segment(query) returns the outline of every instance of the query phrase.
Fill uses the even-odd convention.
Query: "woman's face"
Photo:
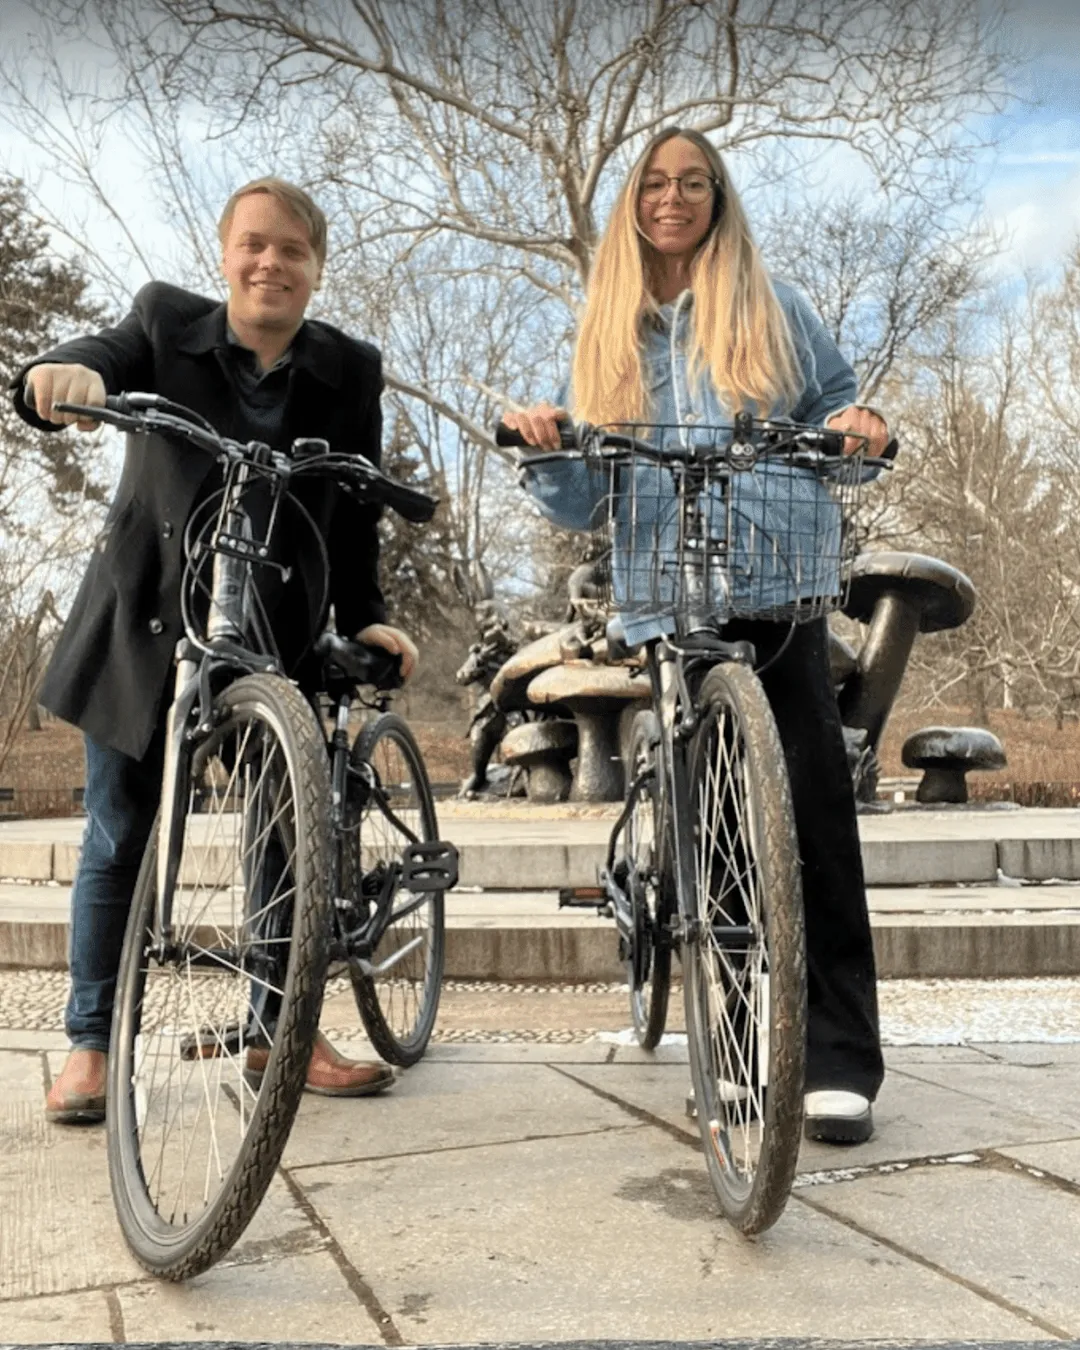
[[[709,231],[716,188],[708,161],[699,147],[682,137],[673,137],[663,143],[653,152],[642,176],[638,204],[638,221],[643,233],[660,253],[673,257],[692,255]],[[705,185],[709,189],[702,198],[700,191]]]

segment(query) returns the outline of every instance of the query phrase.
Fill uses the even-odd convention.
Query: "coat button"
[[[169,521],[165,521],[162,528],[162,534],[165,539],[169,539],[173,536],[174,530],[173,524]]]
[[[154,635],[160,635],[163,631],[164,625],[160,618],[155,617],[150,620],[148,625],[150,632]]]

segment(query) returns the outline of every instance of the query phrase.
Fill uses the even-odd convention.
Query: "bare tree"
[[[899,543],[938,555],[968,574],[976,586],[977,602],[973,616],[962,628],[921,641],[914,650],[907,688],[908,700],[928,706],[966,701],[977,721],[985,722],[994,706],[1052,713],[1059,719],[1075,706],[1080,687],[1080,549],[1073,526],[1078,502],[1071,476],[1033,427],[1030,352],[1013,314],[1001,310],[965,341],[954,327],[940,355],[924,361],[920,385],[903,406],[901,424],[906,453],[896,472],[905,485],[893,510]]]
[[[214,252],[206,204],[228,163],[236,176],[272,167],[309,185],[329,208],[339,245],[322,301],[327,318],[345,318],[381,343],[394,407],[431,482],[447,489],[455,549],[463,563],[483,557],[496,576],[527,569],[528,517],[510,523],[510,480],[488,431],[499,405],[555,392],[563,380],[574,321],[603,219],[629,162],[657,127],[677,122],[707,132],[731,157],[740,183],[801,183],[801,237],[787,236],[798,280],[827,295],[826,314],[844,340],[854,339],[871,390],[880,389],[901,352],[967,286],[980,246],[949,247],[945,225],[966,198],[965,166],[977,149],[970,114],[1002,105],[1008,69],[991,5],[966,0],[624,0],[269,0],[41,0],[44,11],[97,37],[115,63],[113,82],[78,101],[68,71],[44,64],[45,92],[6,70],[8,113],[75,177],[90,181],[95,159],[76,129],[91,111],[99,128],[119,118],[181,234],[190,239],[185,276],[209,276]],[[880,210],[851,222],[850,197],[829,208],[819,158],[828,150],[832,174],[879,198]],[[156,265],[141,240],[127,240],[144,271]],[[941,226],[929,237],[919,228],[932,218]]]

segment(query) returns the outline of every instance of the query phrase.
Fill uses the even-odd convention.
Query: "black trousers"
[[[808,994],[807,1090],[844,1089],[874,1098],[884,1076],[879,1034],[875,967],[852,785],[842,734],[842,726],[828,669],[826,621],[822,619],[798,625],[788,639],[787,623],[734,621],[725,628],[724,638],[744,639],[756,645],[758,667],[780,654],[760,675],[786,752],[801,859],[807,942]]]

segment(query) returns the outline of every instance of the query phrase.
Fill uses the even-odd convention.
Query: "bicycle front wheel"
[[[169,850],[178,866],[171,896],[171,926],[161,931],[157,921],[158,831],[144,855],[125,938],[114,1012],[109,1067],[107,1124],[110,1177],[119,1221],[133,1253],[150,1272],[173,1279],[187,1278],[207,1268],[234,1244],[254,1214],[278,1164],[298,1105],[318,1020],[328,957],[329,897],[326,869],[330,784],[325,742],[310,707],[287,680],[254,674],[235,681],[215,700],[215,728],[196,749],[186,790],[188,808]]]
[[[691,746],[689,767],[691,819],[686,841],[693,863],[693,913],[682,947],[687,1034],[698,1118],[709,1175],[725,1215],[745,1235],[759,1234],[774,1223],[785,1206],[795,1174],[801,1134],[806,1032],[805,940],[797,841],[786,765],[775,721],[758,678],[745,666],[729,663],[712,668],[703,680],[698,699],[699,726]]]
[[[388,924],[365,970],[354,956],[350,961],[350,973],[357,1007],[373,1046],[386,1061],[407,1068],[421,1059],[435,1025],[446,953],[443,891],[413,892],[401,879],[403,852],[410,843],[435,841],[438,837],[434,798],[420,749],[405,721],[395,713],[384,713],[370,722],[358,735],[351,753],[351,791],[358,795],[358,817],[346,843],[344,875],[350,879],[357,911],[367,913],[381,901],[388,902]]]

